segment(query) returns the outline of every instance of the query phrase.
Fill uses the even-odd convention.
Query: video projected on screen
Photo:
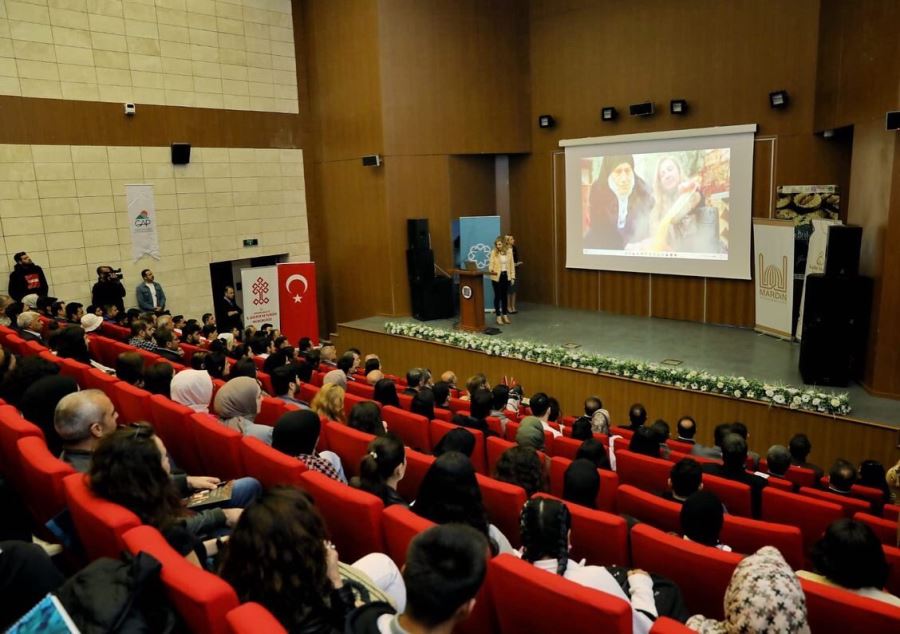
[[[670,258],[728,259],[728,242],[730,177],[730,149],[726,148],[635,154],[619,154],[581,159],[583,254],[588,255],[610,255]]]

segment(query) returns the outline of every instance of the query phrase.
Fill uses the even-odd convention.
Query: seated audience
[[[596,509],[596,500],[600,486],[600,477],[596,466],[590,461],[582,458],[574,460],[567,468],[564,474],[563,500],[593,509]]]
[[[641,404],[637,403],[632,405],[629,411],[629,422],[628,429],[637,430],[645,425],[647,418],[647,413],[645,407]]]
[[[548,416],[547,421],[554,423],[559,424],[559,420],[562,413],[560,405],[558,400],[554,397],[549,397],[549,405]]]
[[[785,478],[787,472],[791,465],[791,455],[788,449],[782,445],[774,445],[767,451],[767,469],[770,477]]]
[[[575,420],[573,425],[583,421],[589,423],[592,433],[609,434],[610,420],[609,412],[603,408],[602,402],[598,396],[591,396],[584,400],[584,415]],[[586,441],[586,438],[581,439]]]
[[[694,631],[710,634],[741,632],[760,634],[809,634],[805,596],[798,579],[777,548],[766,546],[742,560],[737,566],[724,595],[725,621],[717,621],[697,614],[687,619],[686,626]]]
[[[590,438],[582,443],[576,454],[576,459],[585,459],[594,464],[596,468],[610,470],[609,454],[607,448],[603,445],[601,441],[594,438]]]
[[[488,540],[493,554],[514,552],[507,538],[494,525],[489,522],[473,467],[469,459],[459,452],[448,452],[438,457],[425,474],[416,499],[411,508],[419,515],[438,524],[456,523],[468,525],[482,533]]]
[[[152,325],[142,319],[131,322],[131,337],[127,343],[132,346],[152,351],[156,350],[156,346],[152,339],[152,335],[155,329]]]
[[[60,399],[54,413],[54,429],[62,441],[62,452],[58,455],[61,460],[70,464],[78,472],[88,472],[92,455],[101,439],[116,430],[118,415],[112,402],[101,390],[89,389],[69,394]]]
[[[53,455],[58,456],[63,446],[63,441],[56,431],[54,425],[54,415],[55,409],[60,400],[67,395],[77,392],[79,388],[75,380],[66,376],[54,375],[44,377],[31,384],[23,393],[19,406],[23,417],[41,428],[48,448]]]
[[[890,503],[892,498],[890,488],[887,482],[887,474],[884,467],[880,462],[873,460],[866,460],[859,464],[857,483],[860,485],[881,490],[883,495],[881,500],[872,502],[873,510],[875,514],[881,516],[884,503]]]
[[[412,401],[410,409],[411,413],[423,416],[430,421],[435,418],[435,401],[433,391],[429,388],[423,388],[414,395]]]
[[[5,632],[29,611],[49,593],[56,592],[65,581],[65,577],[40,545],[28,541],[4,540],[0,542],[0,596],[4,597],[0,605],[0,630]],[[15,631],[50,631],[48,627],[40,630],[32,623],[34,629],[20,628]]]
[[[241,357],[230,366],[227,379],[229,381],[239,377],[248,377],[256,380],[258,371],[255,363],[251,358]]]
[[[410,395],[414,395],[425,385],[426,373],[424,369],[420,368],[412,368],[406,372],[407,387],[403,390],[403,394]]]
[[[453,417],[453,422],[465,427],[481,431],[487,436],[492,436],[496,435],[488,426],[487,418],[490,414],[492,404],[493,400],[491,392],[485,389],[475,391],[470,400],[470,411],[469,416],[464,416],[459,414]]]
[[[91,313],[83,315],[79,323],[86,333],[93,333],[97,332],[103,323],[103,319],[101,316]]]
[[[153,339],[156,346],[154,352],[164,358],[177,363],[181,363],[185,352],[181,349],[172,329],[167,328],[165,329],[158,329],[154,334]]]
[[[380,380],[384,379],[384,375],[382,371],[377,369],[371,371],[366,374],[366,383],[371,386],[376,385]]]
[[[275,424],[272,436],[272,447],[285,454],[295,457],[304,462],[309,470],[320,472],[338,481],[346,483],[347,481],[340,458],[332,451],[316,452],[321,433],[321,422],[318,415],[309,410],[293,411],[283,414]]]
[[[846,460],[838,459],[832,466],[829,472],[828,485],[828,491],[834,493],[847,496],[852,496],[852,486],[856,483],[857,473],[853,464]]]
[[[310,409],[320,416],[327,418],[325,419],[341,422],[346,422],[344,410],[344,389],[335,384],[324,384],[316,394],[310,405]]]
[[[273,391],[273,396],[289,404],[298,406],[302,409],[309,409],[309,405],[298,398],[298,392],[300,384],[295,366],[291,364],[279,366],[273,369],[270,375]]]
[[[433,449],[432,454],[437,457],[452,451],[459,452],[471,459],[473,453],[475,448],[476,440],[475,436],[467,429],[463,427],[458,427],[447,432],[438,442]]]
[[[60,371],[58,364],[44,359],[37,355],[31,355],[18,358],[8,353],[4,355],[4,366],[8,363],[6,375],[0,390],[0,397],[9,404],[18,406],[25,390],[36,381],[46,376],[58,375]]]
[[[385,423],[382,421],[380,407],[374,401],[364,401],[354,405],[348,418],[347,426],[362,432],[378,436],[383,436],[386,434]]]
[[[373,398],[383,406],[389,405],[395,407],[400,407],[399,399],[397,393],[395,384],[393,380],[384,378],[380,380],[375,384],[374,389]]]
[[[692,494],[683,502],[680,514],[681,530],[685,539],[725,551],[731,551],[730,547],[720,543],[719,539],[724,522],[724,508],[718,497],[710,491],[702,490]]]
[[[323,378],[323,385],[335,385],[340,387],[346,391],[347,380],[347,376],[343,371],[335,369],[337,370],[332,370],[326,373]]]
[[[346,631],[350,634],[385,634],[405,632],[436,633],[457,631],[457,625],[463,622],[473,611],[476,597],[485,578],[487,566],[485,540],[478,532],[466,526],[448,525],[433,527],[414,537],[408,549],[402,575],[407,589],[406,611],[399,615],[385,603],[370,603],[359,608],[348,617]]]
[[[651,427],[641,426],[635,430],[629,443],[628,450],[634,453],[640,454],[656,458],[661,458],[659,439],[658,435]]]
[[[324,366],[330,370],[336,368],[337,354],[335,346],[332,344],[327,342],[323,342],[319,351],[320,355],[320,365]]]
[[[526,502],[521,517],[522,559],[533,564],[538,568],[564,577],[578,584],[598,590],[628,602],[632,607],[632,624],[634,632],[644,634],[650,631],[653,621],[658,615],[653,592],[653,582],[649,574],[641,570],[630,570],[627,577],[631,596],[627,595],[613,575],[604,567],[579,563],[569,558],[569,536],[571,529],[571,515],[566,505],[556,499],[536,498]]]
[[[572,425],[571,439],[583,441],[593,438],[593,430],[590,418],[586,416],[582,416],[574,421]]]
[[[67,326],[55,335],[53,341],[57,354],[61,358],[68,358],[89,365],[93,363],[88,347],[85,331],[79,326]]]
[[[218,379],[225,379],[227,375],[228,366],[224,352],[217,350],[211,350],[205,355],[204,362],[204,368],[211,378]]]
[[[521,422],[517,431],[515,439],[518,446],[523,447],[529,447],[538,450],[543,450],[545,445],[546,440],[541,420],[533,416],[526,416]]]
[[[868,525],[851,519],[844,518],[833,522],[826,530],[823,536],[813,547],[812,556],[815,572],[799,571],[798,576],[825,584],[842,588],[859,595],[891,604],[900,607],[900,598],[883,590],[888,578],[889,569],[882,546],[877,537]]]
[[[546,475],[544,469],[543,462],[538,454],[533,448],[516,446],[508,449],[502,453],[495,465],[493,477],[497,480],[519,486],[524,489],[527,497],[541,491],[546,491],[547,487]]]
[[[662,419],[657,419],[650,427],[656,436],[659,443],[659,449],[660,457],[668,459],[670,450],[666,442],[670,436],[670,429],[668,423]]]
[[[262,391],[256,380],[248,377],[239,377],[228,382],[217,391],[214,401],[214,411],[225,426],[242,434],[252,436],[271,446],[273,427],[265,425],[261,425],[254,422],[259,412],[262,399]]]
[[[509,398],[509,388],[505,385],[501,384],[493,387],[491,391],[492,395],[492,403],[490,415],[499,419],[503,430],[505,431],[506,423],[509,420],[506,414],[506,408]]]
[[[147,367],[144,373],[144,389],[153,394],[158,394],[170,397],[171,384],[174,374],[174,368],[170,363],[164,362],[158,362]]]
[[[39,344],[44,342],[42,335],[43,325],[39,313],[30,311],[24,311],[17,316],[16,323],[19,336],[26,341],[37,341]]]
[[[451,389],[457,389],[457,375],[452,371],[448,370],[441,374],[441,381],[447,383]]]
[[[209,374],[203,370],[188,369],[177,373],[172,379],[170,386],[170,398],[174,401],[188,407],[197,412],[208,413],[213,393],[213,383]]]
[[[395,504],[409,505],[397,491],[397,486],[405,475],[407,466],[405,448],[402,440],[392,434],[386,434],[369,442],[366,455],[361,458],[359,476],[352,478],[350,482],[351,486],[368,492],[380,498],[383,502],[385,507]]]
[[[812,450],[812,445],[805,433],[798,433],[791,438],[788,445],[792,460],[792,465],[815,471],[815,480],[818,483],[824,475],[823,469],[816,465],[807,461],[808,457]]]
[[[359,366],[360,360],[360,355],[352,351],[347,351],[341,355],[337,363],[337,369],[344,372],[346,378],[349,380],[356,371]]]
[[[702,488],[702,470],[700,464],[696,461],[690,458],[683,458],[676,463],[671,469],[668,483],[670,490],[663,493],[662,497],[673,502],[682,503],[689,497]]]
[[[466,393],[460,396],[461,400],[471,400],[472,396],[479,390],[483,389],[487,390],[491,390],[486,376],[482,373],[478,373],[469,377],[466,383]]]
[[[751,461],[750,468],[754,471],[758,469],[760,457],[756,452],[749,450],[750,444],[750,434],[746,425],[743,422],[737,421],[731,424],[730,432],[736,433],[742,437],[748,445],[748,456]]]
[[[367,354],[365,357],[363,362],[364,374],[367,375],[376,370],[381,370],[381,365],[380,360],[378,356],[374,354]]]
[[[731,423],[721,423],[714,428],[714,446],[708,447],[695,442],[690,454],[706,458],[717,460],[722,460],[722,444],[725,438],[731,431]]]
[[[434,407],[438,409],[447,410],[449,409],[449,401],[451,393],[449,384],[443,381],[438,381],[433,386],[431,391],[434,397]]]
[[[747,448],[746,441],[738,434],[729,433],[722,442],[723,465],[708,463],[703,465],[703,472],[730,479],[749,485],[751,490],[752,512],[755,518],[760,517],[761,505],[761,493],[766,484],[765,478],[746,472]]]
[[[686,415],[678,419],[676,431],[677,435],[676,440],[683,443],[691,444],[695,444],[694,437],[696,433],[696,422],[693,417]]]
[[[530,398],[529,407],[531,409],[532,415],[540,420],[542,427],[545,431],[550,431],[553,436],[557,437],[562,435],[560,431],[552,427],[548,424],[550,413],[550,399],[544,392],[538,392]]]

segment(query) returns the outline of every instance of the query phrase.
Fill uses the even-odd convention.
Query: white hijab
[[[207,372],[202,370],[187,369],[180,372],[173,377],[170,388],[171,399],[192,409],[197,412],[208,413],[213,391],[213,381]]]

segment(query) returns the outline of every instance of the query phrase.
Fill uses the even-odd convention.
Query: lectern
[[[452,272],[459,274],[460,314],[458,329],[473,332],[483,332],[485,328],[483,280],[484,272],[480,270],[473,270],[457,269]]]

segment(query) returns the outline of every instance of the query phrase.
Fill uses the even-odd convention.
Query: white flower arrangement
[[[716,375],[705,371],[679,368],[631,360],[624,360],[602,355],[575,351],[561,347],[520,340],[507,340],[461,331],[440,329],[414,322],[386,322],[384,327],[386,333],[435,342],[506,358],[518,359],[562,367],[586,370],[593,373],[632,378],[646,382],[668,385],[682,389],[723,395],[733,398],[786,406],[796,409],[831,415],[846,415],[852,412],[848,394],[823,393],[813,389],[784,385],[776,385],[743,377]]]

